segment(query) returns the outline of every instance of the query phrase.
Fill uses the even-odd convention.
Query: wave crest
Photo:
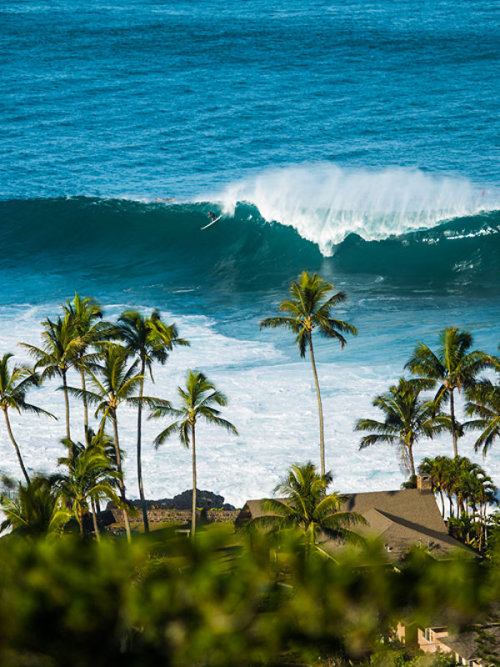
[[[353,232],[368,241],[379,240],[417,230],[431,228],[445,220],[467,216],[500,208],[500,198],[496,192],[483,190],[464,178],[433,175],[417,169],[389,168],[378,170],[342,168],[329,162],[272,169],[232,183],[214,195],[228,215],[233,215],[238,202],[246,202],[256,206],[263,218],[269,222],[274,221],[295,228],[302,237],[317,244],[324,255],[331,255],[335,245],[340,243]]]

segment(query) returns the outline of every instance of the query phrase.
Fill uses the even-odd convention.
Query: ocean
[[[203,370],[229,398],[225,416],[238,427],[239,437],[200,424],[197,449],[199,487],[219,493],[234,505],[270,493],[292,462],[319,461],[317,406],[310,362],[301,358],[289,332],[258,329],[261,319],[275,315],[291,281],[304,269],[316,271],[348,295],[337,315],[359,328],[342,351],[333,341],[316,338],[317,361],[325,413],[326,462],[339,492],[397,489],[405,478],[396,452],[388,445],[359,450],[360,434],[352,432],[356,418],[378,416],[370,402],[397,380],[417,341],[436,347],[439,330],[450,324],[471,331],[477,348],[496,354],[500,340],[500,113],[500,6],[495,1],[407,0],[280,2],[233,0],[116,1],[90,0],[3,0],[0,11],[0,352],[14,352],[19,363],[27,358],[18,341],[40,344],[40,321],[59,312],[60,304],[76,292],[98,298],[110,320],[131,306],[145,313],[156,307],[192,346],[174,350],[146,392],[174,401],[187,368]],[[53,471],[64,450],[63,398],[55,382],[36,391],[29,399],[60,417],[58,421],[13,415],[13,426],[29,470]],[[144,438],[144,479],[147,498],[167,497],[191,487],[190,453],[174,439],[155,451],[151,443],[162,424],[147,419]],[[134,410],[123,407],[119,419],[128,494],[137,498]],[[474,433],[459,440],[459,452],[476,460],[500,483],[500,441],[483,457],[473,451]],[[414,456],[452,455],[451,437],[444,435],[416,444]],[[20,476],[6,431],[0,431],[0,471]],[[72,403],[75,434],[81,438],[81,407]],[[223,217],[204,231],[210,211]]]

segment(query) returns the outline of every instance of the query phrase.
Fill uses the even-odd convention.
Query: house
[[[459,549],[472,555],[472,551],[450,536],[432,491],[431,478],[427,475],[422,474],[417,476],[417,488],[401,490],[344,494],[343,511],[352,511],[360,514],[367,520],[367,525],[355,527],[356,532],[367,537],[377,537],[382,540],[392,560],[399,560],[413,544],[426,547],[435,558],[446,558],[455,550]],[[248,500],[241,510],[236,520],[236,525],[243,525],[254,518],[268,514],[264,509],[264,500]]]
[[[500,624],[480,625],[467,631],[456,634],[450,634],[447,625],[435,626],[417,629],[416,640],[419,649],[426,653],[434,653],[438,651],[445,654],[453,653],[457,664],[464,665],[468,667],[486,667],[500,663]],[[491,660],[479,657],[479,648],[478,635],[481,631],[485,632],[489,639],[489,652]],[[398,638],[403,644],[412,643],[409,639],[414,637],[413,631],[400,623],[396,632]],[[411,631],[407,638],[408,630]]]

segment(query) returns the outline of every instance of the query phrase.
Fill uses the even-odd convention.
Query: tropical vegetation
[[[369,435],[364,436],[361,441],[360,449],[376,444],[388,444],[397,446],[402,463],[405,469],[410,472],[411,479],[415,481],[416,475],[413,448],[420,438],[432,438],[434,433],[439,429],[434,420],[435,414],[435,407],[432,401],[421,399],[422,383],[415,381],[400,378],[397,385],[393,385],[387,393],[378,396],[374,399],[372,404],[384,413],[385,417],[383,422],[372,419],[359,419],[355,426],[355,431],[372,431]]]
[[[343,510],[343,497],[337,492],[326,492],[333,479],[330,471],[323,476],[317,473],[316,468],[312,463],[292,465],[287,475],[274,489],[274,493],[282,497],[267,499],[264,503],[265,515],[253,519],[247,524],[250,528],[257,525],[279,530],[294,528],[299,529],[305,537],[306,553],[309,554],[314,548],[325,553],[320,544],[320,538],[359,544],[363,539],[351,528],[361,524],[366,524],[366,520],[360,514]]]
[[[492,365],[492,357],[479,350],[471,350],[473,343],[473,337],[469,332],[461,331],[455,327],[450,326],[442,330],[439,335],[439,345],[435,353],[423,341],[417,344],[411,357],[406,366],[413,374],[430,382],[432,387],[438,387],[434,399],[436,410],[441,409],[442,404],[449,402],[450,418],[448,422],[443,422],[451,431],[454,456],[458,456],[458,441],[460,426],[456,421],[455,398],[455,392],[471,390],[475,383],[479,372]]]
[[[492,363],[496,372],[496,381],[494,382],[488,378],[482,379],[469,388],[467,395],[468,401],[466,405],[466,412],[468,416],[475,417],[464,425],[467,430],[479,430],[480,434],[475,443],[475,450],[482,449],[484,456],[496,440],[500,439],[500,360],[496,358],[492,358]]]
[[[187,448],[191,447],[192,459],[192,506],[191,535],[194,536],[196,528],[197,471],[196,462],[196,424],[201,420],[213,425],[219,426],[236,435],[238,431],[234,425],[220,416],[221,413],[217,406],[222,407],[227,406],[227,399],[202,372],[188,369],[185,387],[177,387],[181,403],[179,408],[175,408],[168,405],[158,406],[152,414],[153,418],[159,418],[167,415],[171,415],[177,418],[158,434],[154,442],[157,447],[164,443],[167,438],[174,434],[178,435],[181,443]]]
[[[114,457],[109,453],[110,440],[101,431],[96,434],[89,432],[88,437],[88,444],[63,442],[71,452],[70,456],[58,458],[59,465],[67,467],[67,472],[54,475],[52,481],[55,487],[59,489],[67,507],[71,508],[78,523],[81,535],[85,533],[84,519],[92,509],[93,524],[95,536],[99,539],[99,530],[97,520],[97,505],[100,499],[110,500],[117,506],[123,506],[123,500],[119,498],[120,484],[123,474],[114,461]]]
[[[274,328],[283,327],[290,330],[296,335],[295,342],[298,346],[301,358],[305,357],[306,351],[309,350],[315,384],[318,407],[320,440],[321,476],[326,475],[323,408],[313,345],[313,332],[318,331],[322,336],[339,342],[342,349],[347,342],[346,335],[351,334],[356,336],[357,330],[355,326],[332,316],[335,307],[345,302],[347,296],[343,291],[335,292],[335,286],[321,278],[317,273],[311,274],[304,270],[299,276],[297,280],[290,283],[290,297],[280,303],[279,309],[284,315],[263,319],[260,324],[261,328]]]
[[[189,346],[189,342],[179,337],[175,324],[168,325],[163,322],[158,311],[154,309],[149,317],[145,317],[136,310],[127,310],[119,318],[115,334],[122,343],[130,355],[135,356],[140,363],[139,372],[141,378],[139,384],[139,399],[143,398],[145,373],[148,371],[151,381],[153,381],[153,362],[165,364],[169,354],[175,346]],[[137,406],[137,478],[145,531],[148,532],[149,527],[145,500],[142,470],[142,412],[143,404],[142,399]]]
[[[198,426],[202,421],[236,434],[236,427],[221,415],[228,399],[201,371],[188,369],[184,385],[177,387],[178,403],[172,406],[168,397],[150,396],[144,384],[155,379],[155,364],[163,365],[177,346],[187,345],[174,324],[165,324],[156,310],[149,316],[126,309],[115,322],[105,322],[99,302],[76,294],[64,303],[60,314],[43,320],[41,347],[23,343],[35,366],[14,364],[10,352],[0,358],[0,405],[23,482],[4,478],[1,483],[0,596],[0,665],[148,665],[237,664],[386,665],[420,667],[420,657],[400,650],[392,632],[397,621],[424,625],[444,610],[460,628],[474,621],[480,611],[489,613],[500,596],[500,533],[495,482],[482,467],[465,457],[429,456],[418,464],[416,444],[448,431],[455,450],[460,433],[475,432],[475,448],[487,456],[499,437],[498,358],[472,349],[472,336],[451,326],[442,331],[436,353],[420,342],[407,365],[414,377],[400,379],[372,401],[382,418],[358,419],[356,429],[364,432],[361,448],[380,443],[394,445],[412,477],[416,471],[429,476],[451,534],[478,551],[483,561],[453,559],[445,563],[434,561],[425,549],[411,550],[395,568],[380,542],[361,539],[362,518],[343,509],[342,495],[329,489],[333,476],[325,471],[323,413],[313,343],[315,331],[344,345],[354,326],[332,318],[332,311],[346,296],[315,274],[303,273],[290,285],[290,298],[279,305],[282,316],[261,321],[261,327],[285,327],[294,332],[301,356],[309,351],[319,404],[321,472],[311,462],[292,466],[265,505],[265,516],[253,523],[266,529],[235,532],[232,526],[197,526],[197,468]],[[192,452],[191,541],[172,529],[132,538],[129,515],[133,512],[125,487],[122,409],[127,405],[137,410],[137,478],[145,532],[148,528],[141,458],[144,441],[142,418],[145,406],[153,417],[169,420],[151,444],[159,446],[174,435]],[[10,412],[52,415],[27,399],[48,378],[60,379],[66,425],[58,471],[53,475],[29,474],[20,426],[10,422]],[[121,511],[129,542],[102,532],[98,521],[100,504],[108,502]],[[77,410],[70,410],[70,396],[82,402],[84,432],[73,440]],[[327,537],[345,545],[333,555],[322,546]],[[456,396],[464,396],[467,421],[460,422]],[[439,657],[434,665],[445,667],[446,659]]]
[[[14,448],[24,477],[27,484],[31,482],[21,454],[20,448],[14,437],[9,417],[9,409],[13,409],[19,413],[26,412],[30,412],[39,415],[43,414],[54,418],[52,414],[26,401],[26,395],[29,389],[38,384],[39,378],[33,370],[22,366],[16,366],[11,370],[9,370],[9,361],[13,355],[9,353],[3,355],[0,361],[0,407],[3,411],[7,430],[11,441]]]
[[[445,516],[445,496],[449,505],[449,515],[448,524],[451,532],[454,536],[482,552],[487,544],[488,534],[488,509],[496,505],[496,498],[498,491],[492,480],[480,466],[472,462],[467,457],[456,457],[452,459],[444,456],[440,456],[433,458],[425,458],[420,465],[419,471],[430,475],[434,491],[440,494],[442,506],[442,515]]]

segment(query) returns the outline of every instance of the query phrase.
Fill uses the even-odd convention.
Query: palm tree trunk
[[[443,493],[441,489],[439,491],[441,499],[442,505],[442,516],[444,519],[445,511],[445,505]]]
[[[83,402],[84,412],[84,426],[85,442],[88,448],[89,443],[88,432],[88,404],[85,392],[86,390],[85,376],[84,372],[83,367],[80,367],[81,381],[82,389],[84,393],[82,398]]]
[[[320,432],[320,448],[321,470],[321,475],[325,476],[326,472],[325,461],[324,434],[324,426],[322,404],[319,384],[316,367],[314,354],[312,340],[312,335],[310,331],[308,335],[312,367],[315,383],[318,405]]]
[[[78,508],[77,513],[79,526],[80,532],[80,536],[82,537],[84,536],[83,521],[83,513],[81,509],[82,508]]]
[[[61,372],[63,384],[63,388],[65,401],[66,419],[66,436],[68,440],[71,440],[70,429],[70,413],[69,398],[67,389],[66,370],[62,370]],[[69,456],[71,457],[71,450],[70,448]]]
[[[192,513],[191,532],[191,536],[194,537],[196,528],[196,489],[197,485],[196,464],[196,454],[195,431],[195,425],[194,422],[191,426],[192,434],[192,473],[193,481],[192,504]]]
[[[92,508],[92,513],[94,530],[95,536],[97,541],[100,542],[100,533],[97,520],[97,510],[96,505],[94,499],[91,500]]]
[[[450,407],[451,425],[453,444],[454,452],[454,456],[457,457],[458,455],[457,436],[456,431],[455,418],[454,399],[453,388],[450,391]]]
[[[13,435],[10,423],[8,416],[7,409],[3,408],[8,432],[12,443],[15,449],[22,472],[28,485],[30,484],[30,479],[25,467],[24,464],[19,447]]]
[[[141,448],[142,413],[142,403],[140,400],[138,407],[137,432],[137,474],[140,500],[142,509],[144,528],[145,533],[149,533],[149,525],[146,505],[143,486],[142,471]],[[140,385],[139,398],[142,399],[143,395],[143,390],[144,380],[141,378]],[[145,368],[145,361],[143,357],[141,364],[141,375],[144,376]]]
[[[410,472],[412,480],[416,480],[416,475],[414,462],[413,451],[412,452],[413,443],[410,443],[407,448],[408,448],[408,457],[410,465]]]
[[[122,472],[120,449],[119,442],[116,410],[113,410],[113,422],[115,445],[115,450],[117,462],[118,469],[121,474]],[[125,508],[123,512],[124,523],[126,531],[127,539],[130,543],[131,539],[130,524],[128,514]],[[124,481],[121,477],[119,480],[119,485],[121,498],[123,502],[126,502],[125,489]]]

